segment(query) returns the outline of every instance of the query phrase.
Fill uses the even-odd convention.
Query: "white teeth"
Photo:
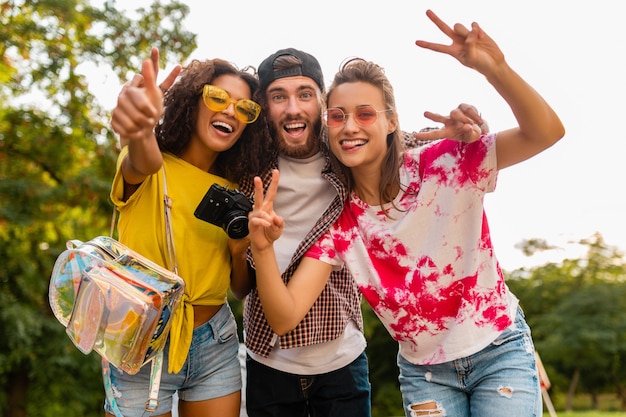
[[[366,140],[358,139],[355,139],[351,140],[342,140],[340,141],[340,145],[345,146],[352,146],[354,147],[361,146],[367,143],[367,141]]]
[[[305,126],[305,124],[303,123],[291,123],[293,124],[289,124],[285,125],[286,130],[287,129],[291,129],[304,128]]]
[[[211,124],[215,127],[221,127],[229,133],[232,133],[234,130],[234,128],[230,125],[224,122],[218,121]]]

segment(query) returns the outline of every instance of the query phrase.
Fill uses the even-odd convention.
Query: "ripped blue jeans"
[[[533,343],[530,332],[522,311],[519,308],[513,325],[506,330],[486,348],[470,356],[441,364],[431,365],[413,365],[398,354],[399,378],[406,417],[428,416],[433,417],[447,416],[452,417],[499,417],[505,415],[509,417],[533,417],[542,415],[542,399]]]

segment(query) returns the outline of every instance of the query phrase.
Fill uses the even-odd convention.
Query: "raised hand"
[[[129,140],[141,139],[152,134],[152,130],[162,114],[163,108],[163,92],[170,88],[181,70],[181,66],[176,66],[157,88],[156,81],[158,70],[159,52],[157,48],[152,48],[150,58],[143,61],[141,74],[136,74],[131,81],[124,85],[118,97],[117,104],[112,112],[111,125],[114,131],[121,136],[122,145],[127,144]]]
[[[274,241],[278,239],[282,233],[284,222],[283,218],[275,213],[273,207],[273,203],[278,187],[279,174],[278,170],[273,170],[272,175],[272,181],[264,197],[262,180],[258,177],[255,177],[254,182],[255,188],[253,209],[249,214],[249,237],[252,250],[259,252],[265,250],[271,247]]]
[[[448,138],[470,143],[478,139],[481,134],[489,133],[489,127],[475,107],[469,104],[461,103],[457,108],[451,111],[449,116],[444,116],[430,112],[425,112],[424,116],[434,121],[445,124],[442,128],[428,128],[414,133],[414,137],[419,140],[434,140],[444,138]]]
[[[447,54],[455,58],[464,65],[474,69],[485,75],[494,70],[496,66],[505,62],[503,54],[497,45],[482,29],[475,21],[471,25],[471,30],[467,29],[464,25],[458,23],[452,28],[445,23],[431,10],[427,10],[426,14],[433,23],[446,35],[452,40],[452,45],[446,45],[419,40],[414,43],[420,47],[434,51]]]
[[[558,116],[540,94],[514,71],[507,63],[502,52],[496,44],[476,23],[472,23],[470,31],[460,23],[451,28],[435,15],[432,11],[428,10],[427,15],[452,41],[452,45],[445,45],[418,40],[415,45],[434,51],[447,54],[455,58],[464,65],[480,72],[509,105],[518,123],[517,127],[498,132],[496,140],[497,168],[502,169],[525,160],[550,147],[564,135],[565,130]],[[427,117],[445,124],[444,129],[458,140],[473,141],[480,129],[470,126],[455,127],[453,112],[449,118],[428,113]]]
[[[151,60],[147,59],[142,63],[142,75],[135,75],[131,81],[124,85],[118,97],[117,104],[112,113],[111,125],[114,131],[120,135],[122,139],[126,141],[145,138],[148,135],[152,134],[152,130],[162,114],[163,108],[163,94],[155,82],[155,75]]]

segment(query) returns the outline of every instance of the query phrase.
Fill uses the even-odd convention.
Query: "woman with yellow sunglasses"
[[[123,88],[112,114],[111,126],[120,135],[122,150],[119,156],[117,172],[112,185],[111,197],[120,213],[118,228],[120,241],[162,266],[169,267],[162,206],[164,181],[170,197],[175,250],[178,273],[185,281],[185,291],[181,308],[175,312],[169,338],[165,348],[158,406],[151,416],[171,415],[172,396],[178,393],[180,417],[239,416],[242,384],[238,351],[239,343],[236,323],[226,299],[229,286],[236,297],[242,297],[241,287],[247,286],[246,239],[230,239],[222,228],[196,218],[194,211],[212,184],[235,189],[240,178],[259,171],[253,156],[261,154],[260,127],[257,121],[261,107],[251,99],[260,86],[255,76],[220,59],[201,61],[195,60],[182,69],[175,83],[170,82],[178,75],[178,69],[167,79],[172,86],[163,94],[156,83],[158,52],[155,48],[151,58],[143,62],[142,72]],[[107,416],[142,416],[149,392],[151,366],[144,366],[137,375],[129,375],[111,366],[109,370],[111,394],[106,396],[105,409]]]

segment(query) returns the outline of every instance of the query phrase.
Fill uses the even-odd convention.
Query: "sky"
[[[626,201],[623,182],[626,178],[626,130],[619,125],[624,118],[624,98],[626,94],[626,61],[623,50],[626,34],[622,28],[625,15],[619,1],[574,2],[570,0],[528,0],[521,2],[494,0],[387,0],[316,0],[307,2],[242,0],[234,2],[207,2],[203,0],[186,0],[190,12],[185,24],[186,29],[197,34],[198,48],[189,59],[223,58],[242,67],[249,65],[257,67],[262,60],[279,49],[293,47],[309,52],[320,60],[327,87],[344,59],[355,56],[371,60],[383,66],[395,90],[401,128],[407,132],[434,125],[422,116],[425,110],[446,114],[461,103],[470,103],[477,107],[494,133],[517,125],[508,106],[481,74],[462,65],[452,57],[419,48],[413,43],[418,39],[448,44],[450,40],[426,17],[425,10],[431,9],[448,24],[477,22],[499,45],[511,67],[539,92],[558,113],[566,129],[566,136],[552,147],[531,159],[501,171],[495,192],[486,196],[485,205],[497,257],[505,271],[584,256],[585,248],[575,243],[599,233],[607,243],[626,253]],[[105,109],[113,109],[120,87],[114,77],[101,74],[101,78],[93,76],[90,88]],[[556,248],[528,258],[515,246],[525,239],[543,239]],[[118,3],[129,10],[151,4],[148,0],[125,0]],[[165,67],[158,78],[163,78],[171,67]],[[609,129],[618,122],[615,132]]]

